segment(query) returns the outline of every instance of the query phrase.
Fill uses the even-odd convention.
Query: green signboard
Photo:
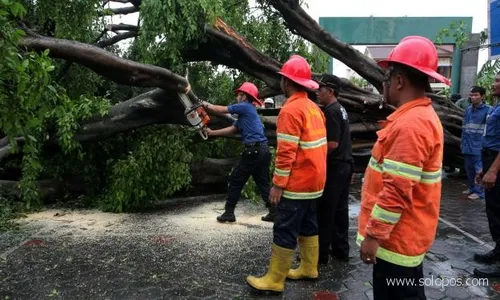
[[[472,27],[472,17],[319,17],[319,24],[328,32],[340,40],[353,45],[367,45],[396,44],[404,37],[410,35],[419,35],[435,40],[441,29],[449,28],[452,23],[457,23],[462,22],[466,25],[465,29],[467,33],[471,33]],[[455,42],[452,37],[443,38],[443,43],[448,44],[454,44]]]
[[[319,17],[319,24],[329,33],[343,42],[353,45],[397,45],[402,38],[411,35],[417,35],[426,37],[433,41],[435,40],[442,29],[448,29],[454,23],[456,24],[462,22],[465,24],[465,32],[469,34],[472,32],[472,17]],[[452,82],[457,83],[453,85],[452,91],[456,94],[460,88],[460,83],[461,55],[459,50],[457,49],[453,58],[452,75]],[[442,37],[442,44],[456,44],[452,34],[450,37]],[[329,66],[329,72],[333,73],[333,61],[330,57]]]

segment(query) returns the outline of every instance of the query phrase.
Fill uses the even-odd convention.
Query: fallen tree
[[[177,99],[176,93],[186,91],[188,84],[186,79],[166,69],[129,61],[115,56],[98,47],[71,41],[35,36],[24,39],[22,46],[30,50],[39,50],[50,49],[52,56],[77,62],[114,81],[129,85],[159,88],[118,104],[111,108],[107,116],[94,118],[82,125],[75,138],[81,142],[102,140],[118,133],[148,125],[166,123],[187,125],[184,115],[184,108]],[[269,94],[277,94],[280,80],[279,71],[281,64],[258,51],[244,38],[219,19],[214,27],[206,25],[208,40],[196,51],[187,51],[185,59],[191,61],[200,60],[208,60],[234,68],[239,68],[268,84],[263,90]],[[344,79],[339,79],[342,89],[338,100],[346,107],[353,125],[353,139],[356,146],[358,133],[362,136],[369,135],[368,139],[373,139],[378,126],[376,122],[391,113],[394,108],[389,107],[379,108],[381,96],[359,88]],[[430,94],[434,101],[433,105],[440,117],[446,130],[446,140],[448,148],[459,147],[459,135],[461,128],[462,112],[447,100]],[[267,122],[268,134],[270,138],[275,138],[273,122]],[[199,101],[191,90],[188,94],[193,102]],[[276,109],[271,112],[277,116],[280,109]],[[314,78],[319,78],[322,74],[315,74]],[[267,110],[260,110],[264,115]],[[4,153],[2,149],[0,144],[0,153]]]
[[[74,137],[77,142],[90,143],[105,140],[122,133],[156,124],[169,124],[188,125],[184,115],[184,108],[178,99],[178,93],[187,93],[192,103],[197,103],[199,99],[191,88],[186,78],[165,68],[133,61],[119,57],[103,49],[123,38],[140,36],[140,28],[135,25],[123,24],[110,24],[106,30],[118,33],[114,38],[96,42],[92,45],[74,41],[43,36],[25,27],[27,34],[19,45],[25,50],[41,52],[49,48],[51,57],[84,66],[114,82],[126,85],[153,89],[135,97],[113,105],[105,116],[95,116],[83,122],[79,127]],[[279,70],[282,63],[259,51],[249,41],[218,17],[214,23],[200,25],[203,29],[204,35],[196,42],[186,43],[180,51],[183,62],[199,62],[208,61],[242,71],[262,81],[266,85],[261,87],[260,96],[267,97],[281,94]],[[382,70],[370,59],[326,32],[298,5],[298,1],[272,1],[268,1],[282,16],[290,30],[315,44],[330,55],[342,61],[365,78],[380,91],[382,84]],[[376,139],[376,132],[379,128],[377,122],[384,119],[395,109],[387,106],[379,108],[381,96],[355,86],[346,79],[338,78],[342,89],[338,100],[347,109],[351,122],[351,129],[357,171],[363,171],[370,156],[370,150]],[[445,129],[445,165],[455,165],[460,163],[460,140],[463,112],[446,99],[433,95],[429,95],[433,100],[433,105],[441,120]],[[215,170],[228,171],[234,160],[212,161],[208,158],[203,164],[191,167],[195,183],[214,183],[225,179],[227,177]],[[267,138],[275,145],[276,133],[276,118],[280,109],[263,109],[258,111],[263,117]],[[4,138],[0,142],[0,160],[3,164],[12,148],[8,139]],[[226,117],[213,116],[209,127],[220,128],[230,125],[232,120]],[[118,10],[114,9],[114,13],[140,11],[141,1],[119,1],[134,4],[130,8]],[[58,138],[54,132],[46,142],[47,146],[58,145]],[[214,171],[212,176],[203,177],[202,166]],[[17,137],[17,142],[22,145],[24,137]],[[318,79],[323,75],[315,73],[313,78]],[[240,138],[236,135],[231,138]]]

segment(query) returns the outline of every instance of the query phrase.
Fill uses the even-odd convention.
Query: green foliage
[[[437,94],[444,97],[448,99],[451,97],[451,89],[450,87],[446,87],[444,88],[440,91]]]
[[[167,198],[177,191],[189,186],[191,178],[189,171],[189,164],[193,156],[187,147],[191,141],[182,130],[166,126],[152,126],[139,132],[133,139],[134,143],[128,156],[118,160],[108,162],[112,165],[109,188],[101,204],[103,209],[116,212],[135,211],[145,209],[156,200]]]
[[[267,1],[257,1],[256,7],[251,8],[245,3],[240,6],[239,14],[225,16],[229,24],[235,28],[259,50],[269,56],[279,61],[284,62],[293,54],[299,54],[306,58],[314,71],[319,73],[326,72],[328,67],[328,60],[329,56],[323,51],[302,38],[290,32],[279,12],[274,9]]]
[[[0,190],[0,232],[8,230],[17,229],[17,224],[12,220],[14,219],[23,216],[25,209],[24,203],[15,200],[16,197],[7,190]]]
[[[97,32],[103,31],[103,19],[98,18],[99,14],[103,12],[101,5],[101,0],[78,0],[66,1],[44,0],[22,0],[22,2],[27,9],[26,22],[36,25],[32,28],[42,35],[53,36],[60,38],[75,40],[88,43],[92,43],[95,38]]]
[[[500,60],[488,60],[482,67],[480,71],[477,76],[476,85],[486,88],[486,102],[492,105],[494,100],[491,95],[491,91],[496,75],[500,70]]]
[[[189,73],[188,78],[192,85],[193,90],[197,92],[198,97],[205,99],[211,103],[221,105],[228,105],[235,101],[234,90],[237,88],[235,83],[227,71],[217,71],[213,65],[205,62],[198,62],[196,63],[190,63],[189,68]]]
[[[101,0],[81,0],[65,1],[43,0],[24,0],[22,1],[27,9],[27,13],[24,21],[39,34],[60,38],[74,40],[86,43],[95,43],[103,31],[106,24],[105,19],[97,16],[103,14],[103,9],[101,6]],[[88,68],[75,64],[72,65],[68,70],[62,71],[67,65],[67,61],[53,61],[52,63],[55,68],[55,73],[59,84],[66,89],[67,95],[71,98],[78,98],[82,95],[104,96],[104,93],[99,94],[99,88],[103,83],[103,78]],[[108,46],[107,50],[113,52],[118,52],[114,49]]]
[[[0,192],[0,232],[8,230],[15,229],[17,225],[13,221],[13,219],[22,216],[24,210],[23,203],[19,202],[15,202],[13,195],[8,195],[10,194],[4,192]]]
[[[311,63],[311,67],[314,72],[319,73],[326,73],[328,70],[329,55],[325,52],[315,45],[312,45],[312,49],[310,53],[310,54],[305,55],[308,57],[308,61]]]
[[[24,53],[20,52],[17,45],[26,33],[16,28],[15,22],[24,16],[25,10],[19,3],[3,0],[0,9],[0,25],[2,23],[0,45],[0,87],[0,129],[9,139],[11,144],[16,145],[14,138],[19,137],[24,138],[22,165],[22,177],[20,183],[21,192],[27,208],[39,204],[38,190],[36,182],[42,169],[40,158],[42,144],[49,138],[48,129],[55,127],[62,147],[67,152],[78,147],[72,138],[78,122],[97,113],[104,113],[107,109],[106,102],[101,102],[82,96],[76,100],[70,100],[63,88],[52,82],[51,73],[55,68],[48,56],[48,49],[40,54],[32,52]]]
[[[87,185],[85,192],[86,205],[92,204],[109,211],[119,212],[143,210],[157,200],[166,198],[190,186],[189,164],[204,157],[225,158],[238,156],[242,150],[241,141],[234,139],[213,139],[193,145],[196,134],[192,129],[167,126],[153,126],[122,134],[100,143],[81,145],[75,141],[74,135],[82,121],[92,116],[106,114],[110,104],[128,99],[145,91],[136,87],[124,87],[108,81],[87,68],[74,64],[62,74],[67,62],[48,59],[48,53],[23,52],[16,46],[25,33],[17,28],[17,22],[22,19],[30,28],[43,35],[94,43],[105,27],[106,21],[100,16],[110,12],[101,7],[100,0],[55,1],[51,0],[0,0],[0,131],[11,139],[19,137],[24,138],[23,155],[9,162],[22,167],[21,192],[27,208],[31,208],[39,203],[37,179],[82,175]],[[203,99],[216,104],[227,105],[234,101],[234,89],[244,81],[251,81],[263,88],[263,83],[239,71],[225,68],[205,62],[186,63],[181,60],[181,52],[198,47],[204,40],[203,24],[213,24],[218,16],[240,32],[259,50],[282,62],[296,52],[309,60],[315,72],[326,72],[329,57],[323,51],[291,33],[286,27],[280,15],[264,1],[257,2],[256,7],[250,7],[248,1],[198,0],[143,0],[141,7],[141,34],[125,55],[112,47],[106,49],[134,60],[166,66],[177,73],[187,75],[194,91]],[[42,146],[48,139],[57,140],[63,151],[55,154],[44,151]],[[252,179],[245,188],[243,195],[252,199],[260,198]],[[8,170],[4,164],[2,170]]]
[[[460,48],[463,47],[468,40],[467,25],[463,21],[457,22],[455,21],[450,24],[449,28],[445,28],[441,29],[434,40],[435,44],[443,44],[444,38],[451,37],[456,42],[456,47]]]
[[[180,50],[187,44],[189,44],[198,39],[203,33],[203,23],[214,23],[217,16],[222,15],[224,1],[220,0],[202,0],[198,1],[186,0],[167,1],[161,0],[143,0],[141,4],[141,33],[140,40],[142,49],[142,53],[145,60],[152,63],[164,60],[168,61],[174,66],[180,64]]]
[[[361,88],[365,88],[368,87],[369,84],[368,81],[363,78],[360,78],[358,77],[353,76],[349,78],[349,81],[355,85]]]

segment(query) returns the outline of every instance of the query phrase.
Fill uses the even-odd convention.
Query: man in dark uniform
[[[270,188],[270,175],[269,171],[271,159],[271,155],[268,146],[267,139],[264,133],[264,128],[256,109],[256,106],[261,106],[261,102],[258,98],[258,90],[256,86],[249,82],[245,82],[235,91],[238,103],[226,106],[213,105],[204,101],[204,108],[209,112],[223,114],[238,114],[238,119],[232,126],[217,130],[206,129],[209,136],[226,136],[240,132],[245,148],[237,165],[231,173],[229,183],[227,200],[225,206],[225,212],[216,218],[218,222],[235,222],[236,220],[234,213],[235,207],[241,195],[242,191],[250,176],[252,176],[261,194],[262,198],[269,210],[269,213],[261,218],[264,221],[273,222],[276,212],[276,208],[270,204],[269,198]]]
[[[323,195],[318,204],[319,254],[319,263],[324,264],[328,262],[329,254],[338,259],[344,261],[349,260],[348,226],[349,228],[348,203],[349,190],[353,169],[352,147],[348,116],[346,110],[337,100],[340,87],[340,81],[335,75],[324,75],[318,83],[320,87],[316,93],[320,104],[324,107],[324,111],[326,122],[328,148],[327,163],[327,175],[325,187]]]
[[[486,126],[483,137],[482,162],[483,169],[477,176],[477,181],[482,183],[485,191],[486,212],[489,224],[490,231],[493,240],[496,244],[495,248],[490,252],[483,254],[475,254],[474,260],[487,264],[492,264],[500,262],[500,178],[498,174],[500,170],[500,104],[498,100],[500,98],[500,71],[496,76],[491,95],[497,99],[497,102],[492,111],[487,117]],[[490,268],[480,269],[475,269],[474,274],[481,277],[500,277],[500,266],[497,264]]]

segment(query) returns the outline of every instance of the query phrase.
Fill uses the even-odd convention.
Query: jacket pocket
[[[290,228],[294,228],[294,223],[298,221],[297,214],[298,216],[299,209],[297,201],[290,200],[288,201],[282,199],[278,205],[277,209],[277,213],[275,221],[275,226],[278,228],[283,228],[287,229]]]
[[[383,162],[384,152],[383,154],[384,145],[386,141],[387,137],[387,133],[381,133],[377,139],[376,143],[372,149],[372,156],[378,163],[382,163]]]

